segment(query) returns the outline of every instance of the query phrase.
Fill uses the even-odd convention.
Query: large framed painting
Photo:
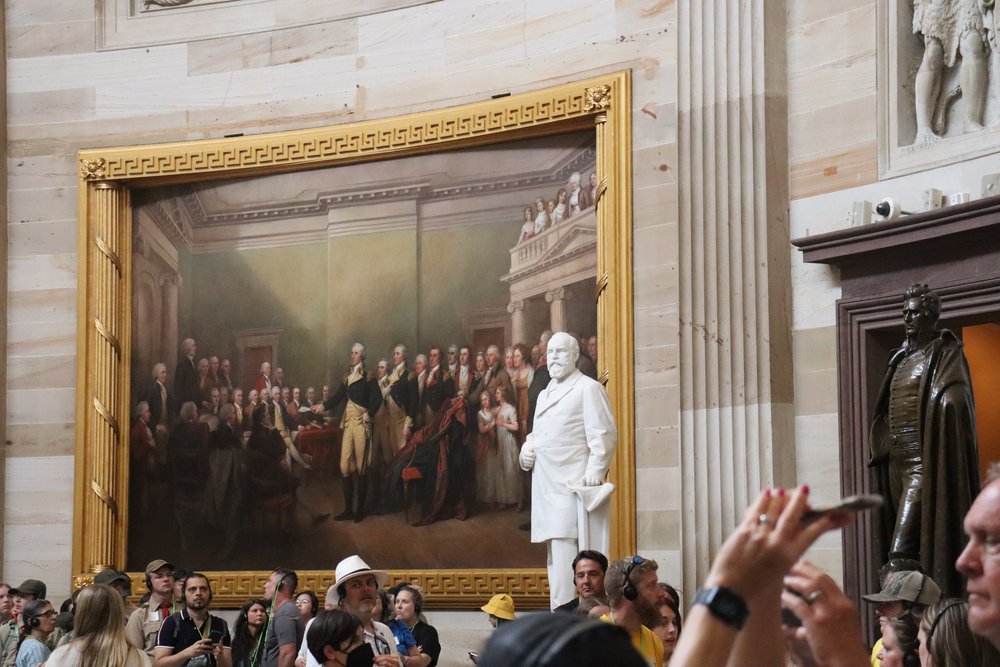
[[[517,451],[531,427],[532,384],[543,377],[545,332],[570,331],[581,341],[581,369],[606,383],[619,428],[611,555],[634,551],[631,311],[630,92],[628,73],[619,73],[557,87],[404,117],[281,133],[192,142],[81,151],[78,409],[73,571],[80,582],[107,566],[138,573],[155,557],[211,574],[218,604],[237,604],[260,592],[271,567],[295,567],[305,587],[325,591],[337,560],[356,552],[394,577],[423,584],[433,606],[469,609],[498,590],[512,593],[524,607],[546,606],[545,546],[530,543],[530,477],[516,466]]]

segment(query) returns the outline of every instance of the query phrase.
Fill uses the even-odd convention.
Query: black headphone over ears
[[[284,581],[287,575],[288,574],[283,574],[277,583],[275,590],[275,592],[277,592],[281,590],[283,586]]]
[[[631,601],[637,600],[638,592],[635,586],[630,579],[631,573],[635,567],[646,560],[640,556],[636,555],[632,557],[630,562],[624,573],[624,580],[622,588],[622,594],[625,599]]]
[[[904,654],[903,659],[903,667],[921,667],[920,657],[916,649],[908,651]]]
[[[930,652],[931,644],[934,634],[938,625],[946,613],[952,608],[963,604],[964,600],[953,600],[940,609],[930,624],[928,631],[927,631],[924,644],[927,651]],[[905,665],[904,665],[904,667],[910,667]]]
[[[28,626],[31,628],[38,628],[40,624],[40,620],[37,616],[33,616],[28,618]]]

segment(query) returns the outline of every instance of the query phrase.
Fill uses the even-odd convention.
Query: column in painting
[[[565,300],[566,294],[566,290],[563,286],[555,289],[547,291],[545,295],[545,299],[550,305],[550,328],[553,332],[566,331],[567,326],[566,317],[566,304]]]
[[[83,465],[77,469],[84,474],[83,495],[84,524],[79,539],[83,540],[83,571],[96,572],[108,566],[122,567],[124,558],[123,519],[128,457],[127,450],[128,400],[125,360],[123,356],[130,324],[128,265],[122,260],[130,256],[129,191],[115,183],[101,182],[90,186],[88,197],[89,232],[86,253],[87,279],[93,282],[88,290],[86,310],[86,352],[90,358],[88,366],[94,370],[85,379],[81,401],[85,431]]]
[[[161,356],[168,369],[173,370],[176,366],[178,350],[180,342],[178,338],[178,293],[182,278],[177,274],[160,276],[162,295],[161,302],[163,306],[161,313],[162,318],[161,333]]]
[[[526,325],[525,327],[524,301],[518,300],[514,300],[508,305],[507,309],[511,316],[511,342],[515,343],[527,340]]]
[[[720,3],[681,0],[678,4],[679,110],[678,123],[680,208],[679,212],[681,417],[683,588],[689,595],[697,589],[721,543],[761,488],[794,483],[794,428],[792,415],[790,255],[788,233],[787,83],[785,61],[785,2],[766,0]]]

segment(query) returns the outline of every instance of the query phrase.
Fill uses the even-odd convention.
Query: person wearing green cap
[[[94,579],[94,584],[100,584],[107,585],[119,592],[122,597],[126,607],[126,612],[124,620],[127,621],[130,614],[134,612],[136,608],[133,604],[129,603],[127,599],[131,594],[131,579],[125,572],[116,570],[112,568],[107,568],[96,575]]]
[[[37,599],[44,599],[46,596],[47,588],[43,581],[32,579],[27,579],[16,588],[9,590],[13,600],[13,605],[12,612],[15,620],[19,627],[23,625],[23,612],[26,605],[30,602]]]
[[[173,578],[174,565],[164,560],[157,559],[150,562],[145,569],[145,582],[150,594],[149,600],[138,608],[129,616],[125,631],[126,640],[133,646],[143,651],[152,659],[159,630],[165,618],[171,615],[172,611],[174,576]]]

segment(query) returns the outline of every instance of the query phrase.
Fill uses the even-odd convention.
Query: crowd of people
[[[694,596],[681,633],[681,600],[676,590],[659,579],[657,562],[638,556],[609,562],[606,555],[585,549],[572,562],[577,598],[548,614],[515,615],[514,599],[498,592],[482,607],[495,631],[481,652],[469,652],[468,659],[484,667],[590,665],[709,667],[728,665],[869,667],[991,667],[1000,663],[1000,467],[994,464],[982,490],[963,521],[968,543],[955,566],[967,580],[968,599],[940,599],[940,588],[911,561],[890,562],[883,568],[881,590],[865,597],[878,617],[882,637],[872,650],[864,647],[859,610],[828,575],[801,558],[823,533],[844,527],[854,516],[836,511],[806,521],[809,488],[764,490],[722,546],[701,589]],[[103,571],[56,610],[46,598],[46,584],[31,578],[16,588],[0,583],[0,667],[154,666],[223,667],[361,666],[434,667],[443,649],[436,629],[423,617],[424,592],[409,581],[389,587],[390,573],[370,567],[358,554],[340,560],[322,602],[313,591],[299,591],[297,573],[277,567],[263,585],[262,596],[244,603],[231,634],[226,621],[211,613],[212,584],[204,574],[181,569],[162,559],[154,560],[145,567],[146,593],[137,607],[129,607],[130,578],[113,569]]]
[[[1000,494],[1000,464],[992,466],[985,486],[965,517],[964,528],[969,542],[954,566],[967,581],[967,599],[940,599],[940,589],[915,561],[893,560],[883,568],[881,590],[865,597],[879,621],[882,636],[871,650],[863,644],[860,611],[829,576],[801,557],[823,532],[841,528],[852,520],[851,514],[832,512],[815,521],[803,521],[808,505],[808,489],[765,491],[747,511],[742,522],[722,546],[702,587],[695,595],[681,636],[678,611],[669,592],[654,590],[655,577],[634,576],[650,563],[638,556],[609,565],[604,581],[609,609],[597,607],[589,612],[626,629],[628,634],[609,635],[607,624],[553,618],[505,624],[489,641],[478,664],[490,667],[513,664],[529,667],[547,665],[659,665],[658,646],[668,647],[662,658],[674,667],[741,665],[787,667],[994,667],[1000,662]],[[643,602],[631,610],[641,626],[637,631],[617,619],[629,617],[617,606],[623,598]],[[578,610],[590,607],[578,582],[594,567],[577,564]],[[646,610],[671,608],[660,617],[641,611]],[[675,636],[655,632],[665,622]]]
[[[597,197],[597,172],[590,172],[589,184],[583,184],[581,173],[573,172],[564,187],[559,188],[554,198],[538,197],[532,206],[525,206],[523,210],[523,222],[517,242],[518,245],[556,225],[575,216],[583,210],[595,205]]]
[[[545,331],[535,346],[520,342],[503,350],[495,344],[478,351],[467,345],[434,346],[410,359],[406,346],[398,345],[370,371],[365,346],[358,342],[350,349],[350,366],[340,386],[293,384],[281,368],[264,361],[257,377],[241,386],[234,383],[229,360],[213,355],[199,359],[197,343],[191,338],[182,343],[182,355],[171,382],[164,362],[153,366],[151,384],[137,389],[135,413],[130,432],[130,505],[134,521],[172,505],[182,548],[192,541],[184,527],[195,521],[206,523],[220,555],[232,554],[241,541],[240,527],[253,512],[249,502],[271,503],[283,511],[304,510],[315,527],[329,519],[332,512],[311,505],[300,483],[315,461],[302,445],[302,433],[327,432],[339,445],[339,468],[345,503],[333,519],[359,522],[372,513],[389,514],[404,509],[403,483],[409,473],[422,479],[419,525],[450,517],[465,518],[477,512],[527,508],[530,478],[517,464],[518,452],[531,428],[534,401],[548,381],[545,352],[551,332]],[[597,338],[581,337],[580,370],[596,378]]]

